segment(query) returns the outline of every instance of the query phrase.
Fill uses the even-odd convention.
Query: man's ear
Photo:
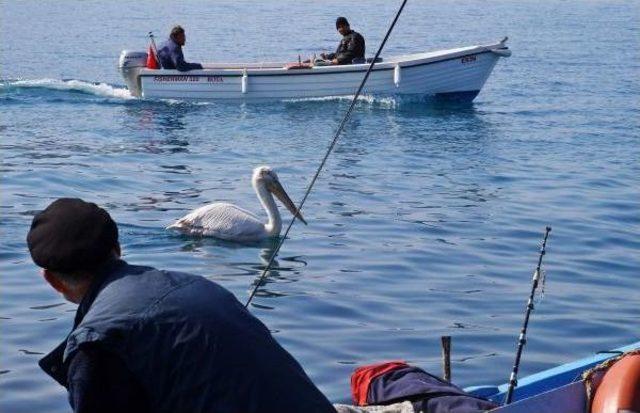
[[[63,283],[50,271],[46,269],[43,269],[42,274],[46,281],[58,292],[63,294],[67,292],[67,289]]]

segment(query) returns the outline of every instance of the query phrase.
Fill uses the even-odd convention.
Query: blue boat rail
[[[589,369],[607,360],[633,350],[640,349],[640,341],[612,350],[601,351],[591,356],[555,367],[520,379],[514,393],[514,402],[541,396],[545,393],[564,387],[574,385],[567,391],[573,394],[580,390],[584,392],[584,387],[581,381],[582,374]],[[473,386],[464,389],[471,394],[489,399],[500,403],[504,400],[509,384],[507,383],[497,386]],[[497,412],[508,412],[531,411],[529,410],[522,410],[517,406],[521,403],[514,403],[513,405],[495,410]]]

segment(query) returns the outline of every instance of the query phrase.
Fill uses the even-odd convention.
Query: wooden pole
[[[443,377],[446,382],[451,382],[451,336],[442,336],[441,339],[442,350],[443,372]]]

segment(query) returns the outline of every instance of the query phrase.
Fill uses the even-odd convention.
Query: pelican
[[[307,223],[295,206],[282,186],[276,173],[268,166],[261,166],[253,169],[252,185],[268,217],[268,221],[264,223],[255,215],[235,205],[227,203],[212,203],[201,207],[181,218],[166,229],[175,230],[190,235],[209,236],[221,239],[240,242],[252,242],[278,236],[282,228],[282,219],[274,199],[274,194],[292,214],[306,225]]]

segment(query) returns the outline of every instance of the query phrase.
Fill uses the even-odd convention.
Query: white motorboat
[[[297,65],[285,62],[247,63],[219,63],[203,64],[203,70],[183,71],[146,68],[147,53],[123,50],[120,57],[119,67],[131,95],[142,98],[205,99],[209,100],[226,99],[249,100],[308,98],[354,95],[370,63],[342,65]],[[386,58],[376,63],[364,89],[366,95],[390,95],[439,96],[470,101],[476,97],[491,73],[499,58],[512,55],[505,38],[498,43],[472,46]]]

